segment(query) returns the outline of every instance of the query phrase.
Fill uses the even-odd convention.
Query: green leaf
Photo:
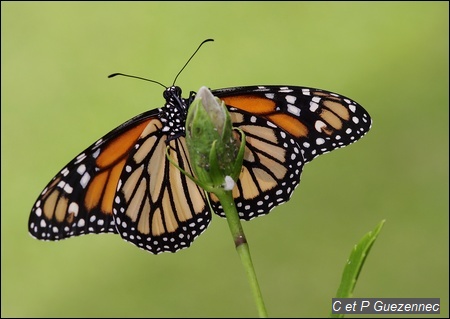
[[[385,220],[382,220],[373,231],[367,233],[353,249],[347,262],[342,276],[341,283],[336,294],[336,298],[351,298],[358,278],[367,256],[376,239],[384,224]],[[342,314],[331,314],[331,318],[342,318],[345,316]]]

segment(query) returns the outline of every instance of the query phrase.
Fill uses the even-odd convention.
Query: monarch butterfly
[[[178,166],[192,175],[193,171],[185,141],[185,123],[187,111],[196,94],[192,91],[188,98],[182,98],[182,89],[174,84],[164,90],[165,103],[163,107],[145,112],[125,122],[94,143],[65,166],[47,185],[34,204],[29,219],[29,232],[33,237],[43,240],[58,240],[89,233],[119,233],[124,240],[152,253],[174,252],[187,247],[207,228],[213,212],[222,217],[224,213],[216,197],[206,193],[168,161],[166,154],[167,145],[169,155]],[[371,119],[368,113],[356,102],[344,96],[323,90],[305,87],[291,86],[259,85],[212,90],[213,94],[226,103],[234,126],[244,131],[246,140],[245,152],[242,171],[233,192],[240,219],[247,220],[266,214],[276,206],[287,201],[300,181],[300,176],[304,165],[320,155],[350,144],[362,137],[371,127]]]

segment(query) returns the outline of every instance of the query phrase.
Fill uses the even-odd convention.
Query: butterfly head
[[[163,96],[166,101],[167,102],[181,99],[182,91],[182,89],[178,86],[169,86],[171,87],[167,87],[163,93]]]

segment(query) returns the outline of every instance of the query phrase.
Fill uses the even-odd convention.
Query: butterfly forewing
[[[55,176],[37,199],[32,209],[29,219],[29,233],[36,238],[46,240],[57,240],[79,235],[91,233],[117,233],[112,211],[113,201],[119,177],[130,151],[151,117],[155,116],[155,112],[147,112],[128,121],[106,135],[88,148],[74,159]]]
[[[241,87],[216,90],[212,93],[221,98],[228,105],[264,118],[273,123],[278,130],[283,130],[297,141],[306,162],[310,161],[317,156],[350,144],[356,141],[369,131],[372,123],[369,114],[356,102],[344,96],[323,90],[305,87],[287,86],[255,86],[251,87]]]
[[[182,169],[192,175],[192,170],[188,157],[185,140],[182,136],[168,141],[168,136],[162,131],[163,125],[159,119],[155,119],[146,127],[131,153],[120,178],[114,203],[114,213],[118,231],[124,239],[136,245],[153,253],[168,251],[174,252],[180,249],[189,247],[192,241],[205,230],[211,220],[211,216],[204,191],[188,178],[166,158],[166,150],[171,159]]]

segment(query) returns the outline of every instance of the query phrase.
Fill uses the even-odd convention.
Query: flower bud
[[[201,87],[189,108],[186,123],[186,142],[192,167],[196,178],[199,184],[208,191],[218,187],[226,188],[226,190],[231,190],[239,175],[242,164],[243,158],[245,138],[241,139],[244,143],[241,143],[236,137],[234,133],[230,116],[224,102],[213,96],[209,89],[205,87]]]

